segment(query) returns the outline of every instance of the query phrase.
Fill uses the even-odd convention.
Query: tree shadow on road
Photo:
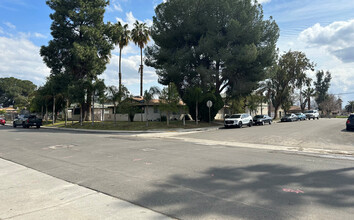
[[[354,167],[349,168],[321,171],[307,172],[298,168],[279,165],[260,165],[237,168],[231,167],[212,168],[196,177],[176,175],[169,178],[167,183],[154,185],[155,190],[143,194],[134,203],[143,205],[175,217],[184,219],[197,218],[202,219],[207,216],[220,216],[224,219],[234,218],[249,219],[289,219],[298,218],[301,214],[306,216],[302,209],[310,210],[319,206],[333,214],[335,209],[348,214],[354,215]]]

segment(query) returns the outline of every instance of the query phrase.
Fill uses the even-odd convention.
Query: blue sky
[[[350,0],[261,0],[263,7],[265,18],[273,17],[280,27],[280,37],[277,45],[280,51],[296,50],[303,51],[311,61],[316,63],[316,70],[330,71],[333,77],[330,92],[334,94],[347,93],[354,93],[354,1]],[[50,8],[45,4],[45,0],[0,0],[0,77],[14,77],[31,80],[38,85],[43,85],[50,71],[43,63],[42,59],[39,55],[39,46],[46,45],[51,38],[50,31],[51,20],[49,18]],[[111,0],[111,4],[105,13],[105,21],[129,23],[130,27],[135,20],[143,21],[151,25],[155,6],[163,0]],[[138,72],[139,62],[139,50],[132,42],[123,52],[122,68],[123,76],[123,82],[133,94],[137,95],[139,91],[139,76]],[[101,78],[104,78],[107,85],[117,85],[118,57],[118,50],[113,50],[111,61]],[[145,66],[144,73],[144,90],[153,85],[158,85],[154,69]],[[341,97],[345,104],[350,100],[354,100],[354,94],[342,94]],[[314,78],[315,72],[308,74]]]

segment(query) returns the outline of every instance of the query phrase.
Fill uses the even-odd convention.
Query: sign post
[[[209,123],[211,123],[211,119],[210,108],[211,108],[213,104],[212,101],[208,100],[210,101],[207,101],[207,106],[209,109]]]

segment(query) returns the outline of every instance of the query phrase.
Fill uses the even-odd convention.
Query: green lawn
[[[137,131],[144,130],[142,131],[149,130],[172,129],[178,129],[176,128],[184,129],[199,128],[217,126],[222,126],[222,122],[215,122],[211,123],[199,122],[197,126],[194,121],[187,121],[185,126],[182,121],[170,121],[170,125],[168,127],[166,122],[149,122],[149,126],[146,126],[146,122],[122,122],[120,121],[115,124],[114,122],[95,122],[92,126],[92,122],[84,122],[82,126],[76,120],[73,124],[71,121],[68,121],[66,128],[84,129],[107,130],[132,130]],[[54,124],[54,128],[55,127],[65,128],[65,122],[61,121]],[[42,126],[53,127],[53,126],[49,120],[47,125],[44,121]]]

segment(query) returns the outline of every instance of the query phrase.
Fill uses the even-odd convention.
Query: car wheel
[[[269,122],[269,125],[273,124],[272,123],[271,119]]]
[[[264,125],[264,121],[262,121],[261,123],[262,127]]]
[[[319,120],[319,117],[317,117],[317,120]]]
[[[39,129],[40,127],[40,125],[37,125],[36,128]]]
[[[249,122],[248,126],[251,127],[252,127],[252,121],[249,121]]]
[[[241,128],[242,128],[243,125],[242,122],[239,122],[238,127]]]
[[[26,126],[24,122],[22,124],[23,129],[24,128],[26,128]]]
[[[15,128],[17,127],[17,126],[15,122],[13,124],[14,129]]]

